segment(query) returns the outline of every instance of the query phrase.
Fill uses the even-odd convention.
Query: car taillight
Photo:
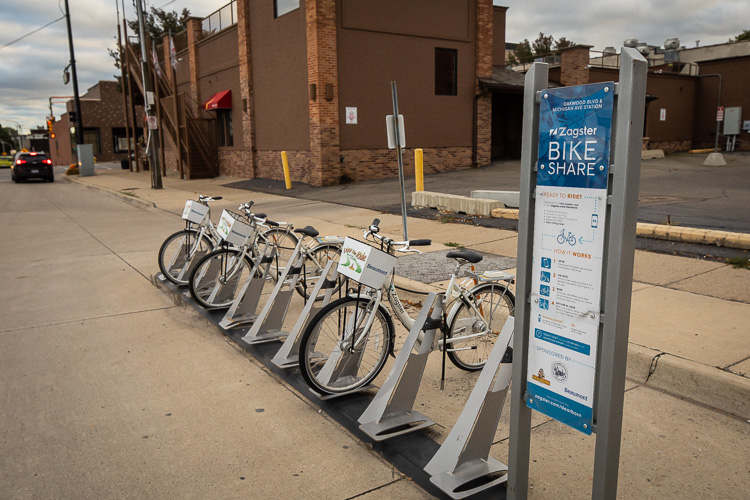
[[[16,164],[22,164],[26,163],[26,160],[24,160],[20,159],[16,161]]]
[[[50,159],[49,159],[48,159],[44,160],[45,165],[46,164],[50,164],[51,166],[52,162]]]

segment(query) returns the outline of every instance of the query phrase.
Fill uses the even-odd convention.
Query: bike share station
[[[616,497],[629,321],[640,163],[641,135],[645,105],[646,61],[635,50],[623,48],[619,81],[548,89],[548,64],[536,62],[525,79],[522,165],[518,253],[517,304],[500,331],[464,408],[441,446],[420,430],[436,424],[429,416],[413,410],[430,353],[442,350],[444,371],[448,340],[444,294],[429,293],[380,389],[371,385],[333,394],[316,394],[297,373],[302,335],[320,310],[330,304],[339,279],[346,279],[342,292],[359,300],[364,286],[381,291],[398,259],[382,248],[350,238],[345,238],[338,263],[330,259],[289,332],[283,331],[293,293],[305,271],[301,237],[262,308],[258,309],[277,250],[268,243],[244,283],[233,284],[239,292],[227,310],[199,310],[245,349],[356,436],[372,443],[373,448],[432,495],[444,498],[527,498],[529,483],[531,411],[537,411],[584,433],[597,435],[592,498]],[[330,387],[355,376],[363,355],[353,334],[349,345],[343,342],[329,354],[317,376]],[[511,382],[517,380],[511,396],[509,467],[489,455]],[[402,176],[403,121],[399,118],[395,81],[392,85],[394,113],[389,119],[389,140],[397,151]],[[241,245],[254,229],[229,216],[219,230],[225,238]],[[511,275],[490,272],[472,276],[490,283],[513,280]],[[315,237],[318,232],[309,226],[295,231]],[[404,241],[408,239],[404,206]]]

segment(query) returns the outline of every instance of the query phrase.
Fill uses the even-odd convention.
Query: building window
[[[217,112],[217,121],[219,140],[219,146],[225,147],[229,147],[233,146],[233,130],[231,110],[225,109],[219,109]]]
[[[126,129],[123,127],[116,127],[112,129],[112,134],[114,145],[114,153],[127,153],[128,149],[128,143]],[[135,147],[135,142],[133,136],[130,139],[130,148],[132,151]]]
[[[100,134],[98,128],[93,128],[89,129],[83,129],[83,144],[91,144],[94,156],[101,154]]]
[[[457,52],[455,49],[435,48],[435,95],[449,95],[453,96],[457,95]]]
[[[276,19],[281,16],[299,8],[300,6],[300,0],[274,0],[275,14]]]

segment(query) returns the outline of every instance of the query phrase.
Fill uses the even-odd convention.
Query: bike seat
[[[265,213],[256,213],[253,215],[257,218],[261,219],[265,219],[267,216],[267,214]]]
[[[320,234],[317,230],[310,226],[307,226],[303,228],[294,229],[294,232],[297,233],[303,234],[310,237],[316,237]]]
[[[476,252],[472,250],[466,248],[454,251],[447,252],[446,258],[461,259],[473,264],[475,264],[483,260],[483,256]]]

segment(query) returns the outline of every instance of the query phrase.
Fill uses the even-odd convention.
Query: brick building
[[[92,145],[94,155],[97,161],[116,161],[122,158],[127,158],[128,148],[126,136],[126,126],[127,122],[123,107],[123,97],[116,81],[100,81],[80,97],[83,128],[83,143]],[[66,103],[67,111],[53,125],[54,139],[49,140],[50,156],[55,165],[65,165],[77,162],[77,157],[73,147],[75,143],[75,122],[71,123],[70,114],[75,109],[73,99]],[[143,132],[139,129],[139,136]]]
[[[404,156],[407,172],[413,170],[413,148],[423,148],[426,168],[430,171],[457,170],[490,163],[492,95],[480,86],[480,79],[493,79],[493,63],[504,59],[505,7],[493,7],[491,0],[430,0],[361,2],[354,0],[236,0],[204,19],[190,18],[186,32],[176,36],[178,69],[171,72],[168,37],[161,41],[158,56],[163,75],[158,88],[166,167],[189,177],[217,174],[250,178],[282,179],[280,151],[288,151],[292,180],[319,186],[398,175],[395,152],[387,148],[385,116],[392,113],[391,81],[397,81],[400,113],[405,116],[407,150]],[[189,150],[195,146],[200,135],[207,148],[199,152]],[[204,160],[217,163],[219,169],[199,166]],[[191,138],[189,128],[205,131]],[[138,84],[135,64],[130,77]]]

